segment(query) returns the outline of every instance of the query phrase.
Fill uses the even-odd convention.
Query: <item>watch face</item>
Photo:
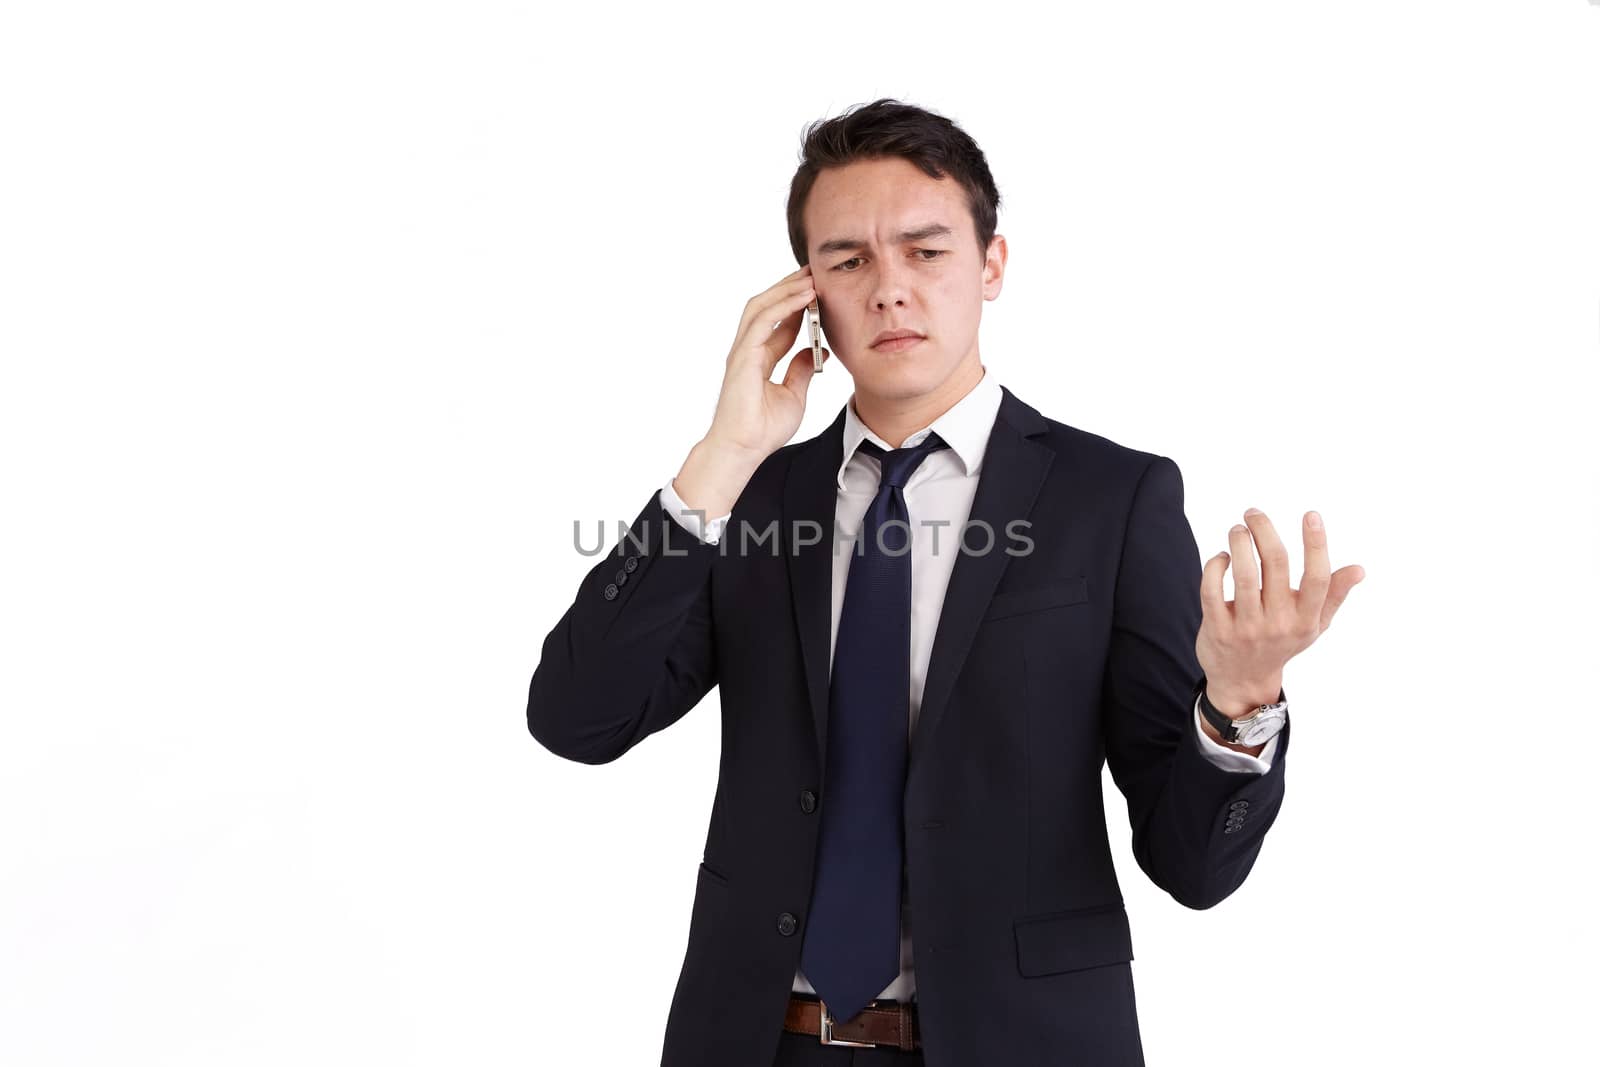
[[[1275,708],[1269,711],[1261,712],[1247,725],[1240,724],[1240,733],[1234,743],[1250,746],[1264,743],[1280,731],[1284,723],[1286,713],[1281,709]]]

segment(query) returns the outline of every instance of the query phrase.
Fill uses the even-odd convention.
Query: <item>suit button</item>
[[[614,583],[620,587],[625,584],[628,578],[628,572],[624,569],[619,569],[614,576]]]
[[[794,934],[797,928],[797,921],[795,915],[785,912],[779,916],[778,923],[778,930],[784,936],[790,936]]]
[[[629,555],[624,562],[624,569],[629,573],[634,572],[639,567],[638,557],[635,555]]]
[[[1248,801],[1243,800],[1239,800],[1230,804],[1230,809],[1237,811],[1248,809]]]
[[[800,794],[799,801],[802,811],[809,814],[815,810],[816,804],[816,796],[810,789],[803,789]]]
[[[604,596],[608,601],[616,599],[619,593],[618,587],[614,584],[608,584],[604,590]]]

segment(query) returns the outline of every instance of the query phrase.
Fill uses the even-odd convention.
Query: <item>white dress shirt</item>
[[[960,549],[956,539],[970,514],[989,437],[1002,400],[1000,385],[986,370],[980,382],[945,413],[904,440],[902,449],[916,446],[932,431],[951,446],[927,455],[902,489],[911,521],[912,600],[911,605],[910,719],[908,730],[915,730],[932,646],[946,589]],[[846,408],[841,465],[837,473],[836,524],[839,540],[835,547],[832,572],[830,670],[849,569],[867,508],[879,489],[879,460],[856,446],[865,438],[889,452],[894,447],[867,428],[856,414],[853,395]],[[1268,770],[1279,738],[1269,740],[1259,757],[1223,746],[1205,735],[1196,699],[1193,737],[1213,764],[1230,771],[1258,773]],[[662,506],[702,543],[718,543],[732,512],[706,521],[680,498],[669,480],[659,493]],[[899,976],[878,995],[878,999],[915,1000],[909,921],[909,894],[903,886]],[[792,990],[815,995],[812,985],[797,970]]]

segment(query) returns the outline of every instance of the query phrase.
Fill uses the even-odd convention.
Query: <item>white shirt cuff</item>
[[[1211,739],[1203,727],[1199,700],[1197,696],[1194,707],[1195,734],[1202,752],[1213,764],[1225,770],[1244,773],[1264,773],[1269,770],[1281,732],[1268,740],[1259,756],[1233,749]]]
[[[703,543],[715,544],[719,542],[725,527],[731,516],[731,512],[707,521],[702,511],[693,510],[682,500],[669,480],[659,493],[661,504],[682,526]]]

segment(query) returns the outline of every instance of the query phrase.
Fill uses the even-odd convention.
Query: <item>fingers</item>
[[[1289,607],[1291,599],[1289,585],[1289,558],[1286,549],[1267,516],[1258,509],[1250,508],[1245,513],[1245,521],[1255,540],[1255,546],[1259,554],[1261,570],[1262,604],[1264,611],[1277,615]]]
[[[783,314],[769,317],[768,313],[786,302],[789,295],[810,288],[812,281],[809,264],[787,275],[777,283],[748,300],[740,320],[739,339],[741,343],[754,322],[765,321],[769,329]]]
[[[1340,569],[1331,576],[1328,594],[1321,608],[1320,632],[1326,630],[1336,612],[1345,599],[1351,589],[1365,577],[1364,569],[1358,565],[1350,565]]]
[[[741,346],[764,342],[769,336],[774,326],[794,317],[807,306],[815,294],[808,277],[801,277],[752,298],[741,321]]]
[[[1326,628],[1325,603],[1330,588],[1329,561],[1326,532],[1318,512],[1312,511],[1303,516],[1304,566],[1297,607],[1306,623],[1319,620],[1319,633]]]
[[[768,331],[762,345],[764,371],[769,378],[772,370],[793,345],[801,330],[806,308],[813,297],[812,289],[807,288],[799,293],[798,298],[779,307],[787,312],[774,328]]]
[[[734,347],[734,353],[745,351],[762,353],[767,376],[797,338],[805,307],[816,297],[808,272],[787,280],[748,301],[740,326],[740,332]]]
[[[1233,566],[1236,617],[1242,624],[1259,618],[1262,612],[1261,583],[1249,527],[1239,523],[1230,529],[1229,538]]]

